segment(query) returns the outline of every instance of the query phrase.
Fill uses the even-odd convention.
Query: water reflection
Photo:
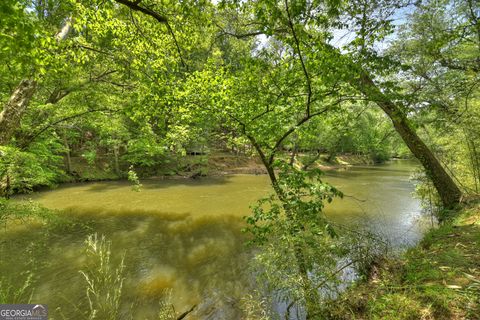
[[[143,190],[135,193],[128,182],[107,182],[70,185],[51,191],[34,194],[30,197],[49,208],[61,209],[77,223],[69,226],[62,225],[40,228],[15,228],[0,235],[0,271],[14,282],[22,282],[23,273],[32,268],[37,278],[33,302],[48,303],[56,319],[61,313],[68,319],[76,318],[74,305],[85,300],[85,281],[78,272],[84,265],[83,244],[87,235],[95,232],[105,235],[112,243],[113,256],[117,261],[126,253],[126,278],[123,304],[126,309],[135,307],[135,319],[155,319],[158,313],[158,303],[168,292],[176,311],[182,312],[201,302],[197,312],[198,318],[238,318],[238,306],[235,302],[246,293],[250,282],[246,273],[249,254],[244,244],[246,237],[240,230],[245,226],[242,217],[250,213],[249,207],[254,201],[270,192],[267,176],[237,175],[196,180],[142,180]],[[326,215],[337,223],[364,227],[381,234],[397,248],[416,242],[422,233],[422,227],[418,222],[420,215],[420,204],[410,196],[414,187],[408,179],[414,165],[404,162],[395,162],[384,166],[353,168],[349,170],[327,173],[325,179],[347,194],[343,200],[337,200],[326,207]]]
[[[41,262],[34,271],[38,279],[33,301],[46,301],[51,311],[61,307],[63,315],[70,319],[75,315],[69,312],[71,303],[84,300],[85,290],[85,281],[78,272],[84,265],[83,243],[87,235],[94,231],[100,234],[105,234],[112,242],[113,257],[117,260],[126,252],[126,276],[124,302],[129,303],[133,301],[139,306],[144,306],[136,314],[137,319],[154,318],[157,312],[156,303],[170,289],[172,302],[176,310],[181,311],[203,300],[219,287],[231,298],[240,298],[240,294],[245,291],[242,279],[247,256],[244,244],[245,237],[241,232],[242,222],[238,217],[226,216],[192,218],[190,214],[161,214],[157,211],[154,216],[150,216],[143,211],[123,211],[121,215],[114,211],[109,215],[104,211],[99,219],[97,210],[73,210],[77,222],[81,222],[85,226],[76,230],[61,230],[51,229],[46,233],[39,229],[32,233],[26,230],[2,235],[1,252],[10,254],[3,255],[0,265],[2,273],[14,277],[31,268],[37,261]],[[30,259],[32,263],[25,264],[19,263]]]

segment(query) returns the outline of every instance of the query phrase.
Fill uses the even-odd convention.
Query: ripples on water
[[[169,294],[177,312],[183,312],[195,304],[202,304],[200,312],[219,318],[235,316],[235,300],[249,291],[246,270],[249,254],[244,244],[246,236],[240,232],[244,225],[242,217],[249,214],[249,205],[270,192],[267,176],[237,175],[196,180],[143,180],[142,192],[135,192],[127,182],[106,182],[69,185],[50,191],[33,194],[31,198],[49,208],[66,210],[62,214],[70,216],[79,223],[73,226],[51,227],[47,233],[42,227],[18,227],[1,233],[0,238],[0,272],[18,284],[26,276],[21,273],[32,268],[37,279],[33,299],[33,303],[47,303],[53,315],[56,308],[61,308],[67,319],[74,317],[76,305],[85,298],[85,281],[78,272],[84,265],[83,247],[85,238],[92,233],[104,234],[112,243],[112,256],[117,261],[126,252],[126,278],[123,303],[125,309],[135,307],[135,319],[154,319],[158,312],[158,300]],[[388,165],[352,168],[345,171],[329,172],[324,178],[347,195],[343,200],[338,199],[326,207],[326,214],[329,219],[345,225],[363,226],[380,234],[397,249],[418,242],[424,227],[420,222],[420,204],[411,195],[415,186],[408,180],[415,164],[397,160]],[[223,305],[229,314],[215,314]]]

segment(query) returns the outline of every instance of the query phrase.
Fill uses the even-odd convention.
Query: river
[[[197,314],[209,314],[215,319],[215,308],[222,305],[235,304],[248,288],[244,277],[250,254],[244,244],[246,236],[240,231],[244,226],[243,217],[249,214],[249,206],[259,198],[271,192],[267,175],[232,175],[197,179],[143,180],[140,192],[133,191],[130,183],[123,181],[88,183],[64,185],[54,190],[34,193],[26,196],[48,208],[63,210],[61,214],[73,218],[74,224],[45,227],[37,224],[10,228],[0,233],[0,270],[2,277],[17,285],[21,285],[27,276],[25,272],[30,269],[34,276],[32,303],[47,303],[53,319],[75,319],[85,306],[86,283],[79,271],[85,266],[84,241],[89,234],[96,233],[103,235],[112,242],[112,261],[117,262],[125,255],[125,279],[122,303],[122,312],[134,311],[134,319],[157,319],[161,301],[169,300],[177,312],[182,312],[199,303],[205,310],[197,310]],[[379,234],[396,249],[401,249],[417,242],[426,228],[419,202],[411,196],[415,187],[409,179],[416,165],[409,161],[392,161],[383,165],[356,167],[326,173],[325,179],[347,195],[342,199],[337,199],[325,209],[326,216],[337,223],[364,227]],[[215,302],[205,304],[206,299]]]

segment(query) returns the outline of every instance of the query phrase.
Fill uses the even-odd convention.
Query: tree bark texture
[[[394,127],[415,157],[420,161],[424,168],[426,173],[433,183],[440,197],[443,204],[446,208],[451,208],[460,202],[462,194],[460,190],[453,180],[448,174],[439,161],[428,147],[420,138],[410,123],[401,107],[384,94],[373,81],[369,75],[363,72],[358,79],[351,81],[351,84],[368,98],[376,103],[389,117],[393,123]]]
[[[0,114],[0,145],[6,145],[12,137],[15,130],[19,127],[21,119],[36,89],[36,83],[34,80],[24,79],[20,83],[16,88],[6,104],[5,105],[3,110]]]

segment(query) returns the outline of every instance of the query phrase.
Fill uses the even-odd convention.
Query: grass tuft
[[[427,233],[421,243],[408,251],[398,260],[392,260],[385,262],[378,277],[372,281],[361,283],[347,290],[329,309],[329,319],[442,319],[480,319],[480,203],[463,209],[457,213],[456,217]]]
[[[114,320],[119,318],[120,308],[120,301],[123,289],[124,275],[124,256],[116,267],[111,261],[111,243],[105,239],[105,236],[98,237],[96,233],[87,237],[86,246],[87,265],[85,270],[80,271],[87,283],[86,293],[89,304],[89,312],[88,319]]]

